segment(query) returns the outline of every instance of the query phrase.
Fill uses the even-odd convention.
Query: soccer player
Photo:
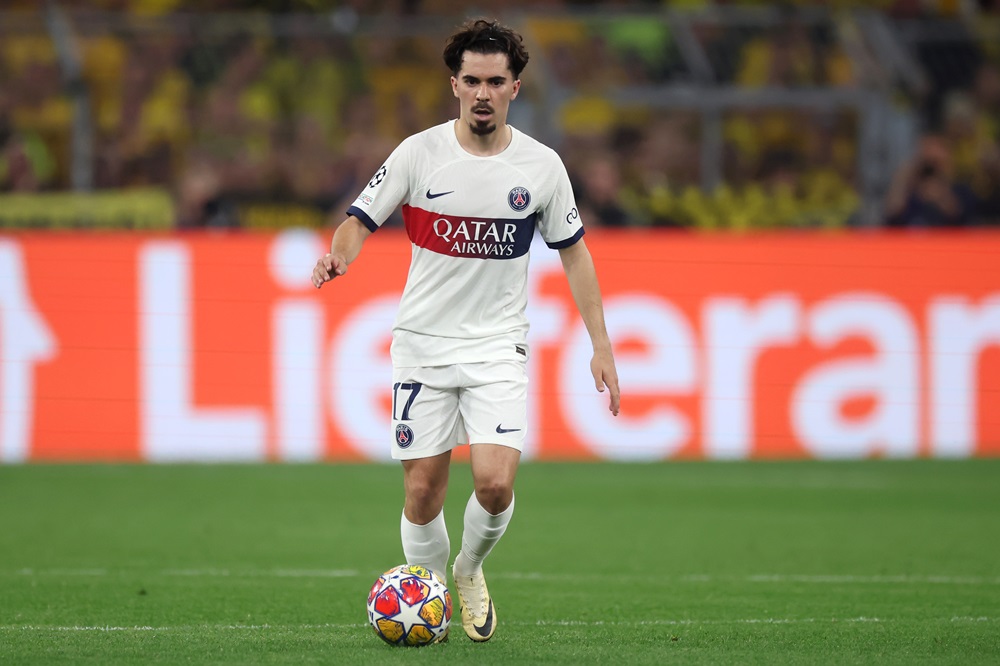
[[[497,615],[483,575],[482,563],[504,533],[515,507],[513,486],[525,436],[527,416],[527,279],[529,246],[536,227],[549,248],[558,250],[575,302],[590,335],[594,352],[590,365],[597,390],[610,392],[610,411],[617,416],[620,402],[618,379],[593,260],[583,239],[584,231],[564,164],[555,152],[506,123],[509,105],[517,96],[528,54],[518,33],[497,23],[480,19],[467,22],[448,39],[443,55],[460,108],[458,118],[406,138],[392,153],[351,206],[333,236],[330,252],[317,261],[311,278],[316,287],[345,274],[366,240],[400,205],[412,248],[411,264],[392,334],[392,455],[403,462],[405,500],[400,529],[406,563],[423,565],[445,577],[451,549],[443,511],[453,447],[469,442],[474,491],[466,506],[461,547],[453,565],[453,578],[461,607],[463,627],[473,642],[490,640],[497,625]]]

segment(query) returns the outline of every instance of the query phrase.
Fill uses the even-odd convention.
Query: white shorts
[[[527,376],[525,362],[509,360],[430,367],[399,367],[393,369],[392,402],[392,458],[400,460],[425,458],[449,451],[459,444],[491,443],[522,450],[527,420]]]

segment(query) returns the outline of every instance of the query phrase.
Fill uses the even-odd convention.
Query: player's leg
[[[519,450],[505,446],[481,443],[472,445],[471,456],[475,490],[469,499],[465,511],[461,549],[454,562],[453,575],[462,610],[463,627],[470,639],[477,642],[489,640],[494,634],[497,624],[495,607],[487,586],[482,568],[483,562],[506,531],[514,510],[513,484],[520,456]]]
[[[403,460],[405,501],[400,529],[405,561],[411,564],[419,564],[430,569],[446,580],[447,574],[447,564],[450,557],[450,542],[445,522],[443,509],[447,487],[451,454],[451,450],[426,458]]]
[[[410,564],[419,564],[438,574],[442,581],[447,582],[447,565],[450,555],[450,543],[445,521],[443,508],[449,475],[451,450],[425,458],[403,460],[405,503],[401,520],[400,531],[405,561]],[[433,641],[437,643],[447,641],[450,632],[447,630]]]
[[[453,568],[455,586],[462,608],[463,628],[473,641],[485,641],[492,637],[497,625],[495,608],[482,571],[483,562],[503,535],[514,511],[514,483],[523,444],[526,421],[527,380],[523,363],[504,362],[492,364],[475,364],[480,367],[469,370],[473,377],[480,371],[485,374],[486,380],[463,391],[460,402],[470,438],[474,492],[467,502],[463,526],[462,546]]]
[[[446,581],[450,547],[443,510],[447,487],[451,449],[455,446],[460,420],[458,405],[458,394],[447,368],[393,368],[393,456],[403,464],[405,501],[400,523],[401,540],[406,563],[426,566]]]
[[[458,570],[467,576],[481,571],[483,562],[503,535],[513,513],[514,505],[514,481],[521,454],[519,450],[505,446],[492,444],[474,444],[471,450],[471,462],[474,485],[474,491],[467,504],[464,519],[461,556],[456,560]]]

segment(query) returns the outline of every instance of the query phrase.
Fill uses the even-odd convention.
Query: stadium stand
[[[1000,4],[994,0],[763,2],[591,2],[506,0],[493,6],[493,12],[524,30],[533,58],[511,121],[562,151],[587,219],[604,226],[724,229],[999,224],[1000,215]],[[439,53],[440,40],[462,17],[441,1],[213,0],[207,2],[98,0],[88,2],[4,3],[0,31],[0,193],[146,189],[166,190],[174,201],[178,228],[324,226],[331,211],[341,211],[401,137],[454,116],[453,101]],[[929,150],[944,185],[928,184]]]

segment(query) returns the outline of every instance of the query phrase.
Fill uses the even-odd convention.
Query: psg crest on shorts
[[[530,193],[526,188],[518,186],[513,188],[508,195],[508,203],[512,209],[519,212],[525,210],[528,206],[530,202]]]
[[[395,436],[396,442],[399,447],[404,449],[409,447],[413,443],[414,437],[412,429],[405,424],[398,424],[395,429]]]

